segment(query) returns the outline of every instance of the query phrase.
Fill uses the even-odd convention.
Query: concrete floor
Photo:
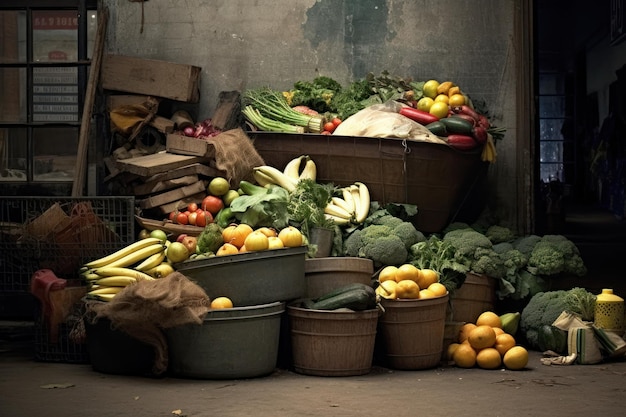
[[[112,374],[95,371],[90,363],[79,364],[37,361],[33,359],[32,342],[28,339],[0,339],[0,416],[102,417],[115,416],[152,417],[178,415],[185,416],[237,417],[250,416],[334,416],[355,417],[386,415],[399,417],[424,415],[437,416],[461,416],[535,417],[560,415],[575,416],[622,416],[626,410],[626,359],[591,365],[547,366],[540,363],[541,353],[531,351],[528,366],[523,371],[464,369],[446,364],[430,369],[410,371],[394,370],[375,364],[368,375],[344,377],[321,377],[301,375],[283,366],[278,366],[272,374],[255,378],[218,380],[182,378],[170,375],[155,377]]]

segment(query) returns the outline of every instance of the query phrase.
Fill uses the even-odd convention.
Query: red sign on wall
[[[33,11],[33,30],[77,30],[78,26],[78,11]]]

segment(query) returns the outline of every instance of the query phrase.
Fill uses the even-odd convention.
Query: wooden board
[[[189,175],[185,176],[161,181],[152,181],[148,183],[141,184],[134,186],[133,193],[137,196],[142,196],[150,194],[155,194],[179,187],[193,184],[199,181],[199,177],[196,175]]]
[[[205,191],[192,195],[182,198],[176,201],[161,205],[157,209],[162,215],[167,215],[173,211],[179,210],[183,210],[187,207],[189,203],[194,202],[200,204],[203,199],[207,194],[205,189]]]
[[[120,160],[117,161],[120,170],[146,177],[165,172],[185,166],[197,163],[207,162],[209,160],[204,157],[183,155],[179,155],[165,152],[153,154],[138,157]]]
[[[196,163],[162,173],[151,176],[144,179],[145,183],[156,181],[164,181],[175,178],[191,175],[197,175],[210,178],[218,176],[224,176],[223,172],[205,164]]]
[[[195,103],[199,101],[199,85],[201,68],[196,66],[168,62],[121,55],[107,54],[103,58],[102,79],[102,88],[108,90],[142,94],[182,101]]]
[[[205,194],[208,183],[207,181],[198,181],[198,182],[171,190],[166,192],[148,197],[144,199],[138,200],[139,207],[143,209],[148,209],[158,207],[171,202],[179,200],[186,197],[203,192]]]
[[[136,219],[139,225],[143,228],[150,231],[155,230],[162,230],[167,233],[171,233],[176,235],[185,234],[192,236],[198,236],[205,228],[196,226],[190,225],[182,225],[174,223],[168,220],[158,220],[143,218],[139,216],[135,216]]]

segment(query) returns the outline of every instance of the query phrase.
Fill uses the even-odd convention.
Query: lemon
[[[423,86],[423,92],[424,96],[433,99],[437,96],[437,90],[440,84],[437,80],[432,79],[427,81],[426,81],[424,85]]]
[[[506,367],[511,370],[520,370],[527,366],[528,360],[528,351],[524,347],[520,346],[514,346],[508,350],[505,354],[503,358],[503,362]]]
[[[458,346],[457,346],[453,353],[453,360],[455,364],[459,367],[466,368],[472,368],[476,363],[476,358],[477,354],[475,350],[468,343],[462,343]]]
[[[440,102],[449,103],[449,98],[447,95],[443,94],[439,94],[435,97],[434,101],[436,102]]]
[[[383,282],[389,280],[395,281],[396,279],[396,275],[398,268],[395,266],[390,266],[392,265],[384,267],[380,272],[378,278],[379,282]]]
[[[465,97],[461,94],[455,94],[451,96],[450,96],[448,100],[448,104],[451,106],[461,106],[465,104]]]
[[[480,314],[475,323],[477,326],[484,325],[489,325],[487,326],[502,328],[502,323],[500,318],[495,312],[491,311],[485,311]]]
[[[440,101],[436,102],[434,101],[429,110],[429,113],[439,118],[439,119],[447,117],[449,111],[448,104],[444,102]]]
[[[233,308],[233,305],[232,300],[227,297],[223,296],[219,297],[218,297],[211,301],[210,306],[212,309],[216,309]]]
[[[502,363],[502,359],[500,353],[494,348],[486,348],[478,351],[476,358],[476,362],[479,367],[483,369],[496,369],[500,367]]]
[[[485,325],[479,325],[470,332],[468,339],[469,342],[472,347],[478,350],[486,348],[493,347],[496,341],[496,335],[492,327]]]
[[[432,98],[428,97],[422,97],[417,103],[417,109],[427,112],[429,111],[434,101]]]

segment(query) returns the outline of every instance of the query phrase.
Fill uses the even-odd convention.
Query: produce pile
[[[475,323],[466,323],[461,327],[457,340],[450,344],[446,353],[446,358],[457,366],[464,368],[471,368],[476,366],[483,369],[499,369],[502,365],[511,370],[519,370],[525,368],[528,362],[528,353],[527,349],[518,344],[514,336],[518,320],[517,316],[510,314],[499,316],[492,311],[485,311],[477,319]]]
[[[297,81],[291,90],[281,92],[265,87],[245,91],[243,95],[243,113],[248,123],[258,130],[293,133],[311,133],[352,136],[410,137],[406,128],[398,129],[397,124],[410,120],[425,131],[430,133],[453,148],[464,151],[481,150],[482,161],[494,162],[496,158],[495,141],[503,137],[504,129],[493,126],[484,111],[476,109],[470,97],[452,81],[440,82],[434,79],[418,83],[408,78],[390,76],[387,71],[377,76],[371,74],[344,87],[330,77],[320,76],[311,81]],[[397,118],[381,117],[371,122],[377,126],[376,133],[362,131],[363,122],[345,123],[351,118],[356,118],[367,109],[380,108],[384,103]]]

